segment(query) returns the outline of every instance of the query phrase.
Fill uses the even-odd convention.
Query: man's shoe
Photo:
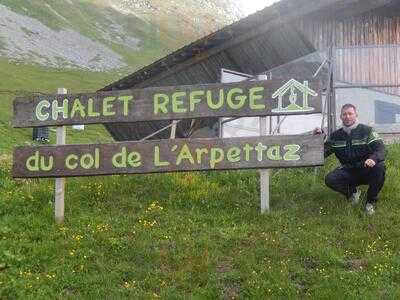
[[[357,189],[355,193],[354,193],[350,196],[350,200],[352,205],[356,205],[360,202],[361,192],[361,191]]]
[[[375,213],[375,209],[373,204],[369,203],[367,203],[365,207],[366,214],[369,215],[373,215]]]

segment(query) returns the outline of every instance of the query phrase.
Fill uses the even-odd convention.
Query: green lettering
[[[190,164],[195,164],[194,159],[190,151],[190,149],[187,144],[184,144],[181,149],[177,158],[176,165],[180,165],[184,159],[186,159],[188,160]]]
[[[40,167],[41,171],[50,171],[53,167],[53,156],[50,156],[48,159],[48,163],[46,167],[45,157],[43,155],[40,159]]]
[[[95,148],[95,168],[97,169],[99,168],[100,160],[100,156],[99,149],[97,148]]]
[[[256,147],[255,148],[255,149],[257,153],[257,159],[259,162],[263,161],[263,151],[267,150],[267,147],[261,143],[258,143]]]
[[[114,104],[113,101],[115,101],[116,98],[111,96],[109,97],[105,97],[103,100],[103,116],[111,116],[115,115],[115,111],[110,111],[110,109],[112,109]],[[125,112],[125,107],[124,110]]]
[[[62,113],[64,119],[68,118],[68,104],[69,100],[64,98],[62,106],[58,106],[58,102],[57,100],[53,100],[52,105],[52,116],[53,120],[57,120],[58,118],[59,113]]]
[[[239,109],[243,107],[247,98],[244,94],[243,96],[243,90],[239,88],[234,88],[230,90],[229,90],[227,94],[227,103],[229,107],[236,110],[237,109]],[[235,101],[236,103],[233,102]]]
[[[80,165],[81,163],[82,168],[87,169],[89,169],[93,167],[95,162],[94,158],[93,158],[92,154],[88,153],[82,156],[80,160]]]
[[[160,156],[160,150],[159,146],[155,146],[154,149],[154,165],[158,167],[161,167],[170,165],[170,163],[166,161],[161,161]]]
[[[78,162],[78,156],[74,154],[71,154],[67,156],[65,160],[65,164],[68,169],[72,170],[76,169],[78,165],[77,160]],[[77,161],[73,163],[70,162],[73,160]]]
[[[168,113],[167,105],[169,104],[169,99],[168,95],[164,94],[155,94],[153,103],[154,105],[154,114],[156,115],[160,113],[161,113],[165,114]]]
[[[263,98],[263,94],[256,94],[259,93],[264,92],[264,87],[254,87],[249,90],[249,105],[251,109],[256,110],[262,110],[266,109],[265,104],[257,103],[255,102],[262,99]]]
[[[43,108],[50,108],[50,102],[46,100],[41,100],[36,107],[35,111],[36,115],[36,118],[40,121],[46,121],[49,117],[49,112],[43,113]]]
[[[100,115],[100,113],[95,111],[94,108],[94,100],[91,98],[89,98],[88,101],[88,116],[91,117],[99,117]]]
[[[190,112],[193,112],[195,109],[196,104],[200,103],[202,99],[197,97],[206,95],[204,90],[200,90],[198,91],[192,91],[189,96],[189,100],[190,108],[189,107]]]
[[[32,172],[39,171],[39,151],[36,151],[35,154],[29,157],[26,162],[26,168],[30,171]]]
[[[175,113],[184,113],[188,110],[185,108],[180,106],[184,105],[184,103],[182,99],[178,99],[184,97],[186,94],[186,92],[176,92],[172,94],[172,111]]]
[[[201,164],[202,160],[202,155],[205,154],[205,155],[208,154],[208,149],[204,148],[202,148],[194,150],[196,151],[197,163],[200,164]]]
[[[213,101],[213,97],[212,92],[213,91],[207,90],[206,94],[207,98],[207,103],[209,108],[215,110],[219,109],[223,106],[224,100],[224,91],[225,90],[221,89],[219,91],[219,98],[217,103],[214,103]]]
[[[268,148],[267,153],[267,159],[275,161],[282,160],[281,151],[281,147],[279,145],[275,145]]]
[[[85,111],[85,107],[82,104],[79,99],[75,99],[74,102],[71,112],[71,118],[74,118],[76,113],[79,112],[81,118],[84,118],[86,115]]]
[[[296,153],[301,149],[301,146],[296,144],[293,144],[289,145],[285,145],[284,148],[284,150],[288,151],[284,154],[284,160],[287,161],[296,161],[300,160],[301,156]]]
[[[124,116],[128,116],[129,112],[129,103],[132,99],[133,101],[133,96],[125,95],[127,96],[120,96],[117,98],[118,100],[123,102],[123,114]]]
[[[250,160],[250,150],[251,152],[254,148],[249,145],[250,144],[245,144],[245,147],[244,145],[243,149],[245,152],[245,160],[248,161]]]
[[[53,168],[53,164],[54,160],[53,156],[49,156],[48,159],[47,166],[46,163],[46,157],[42,156],[39,155],[39,151],[36,151],[35,154],[28,158],[26,162],[26,166],[28,170],[32,172],[39,171],[49,171]]]
[[[237,147],[231,147],[227,152],[227,160],[232,163],[239,162],[240,160],[241,149]]]
[[[142,162],[141,161],[141,156],[139,152],[136,152],[134,151],[128,154],[127,161],[130,166],[135,168],[141,166]]]
[[[224,158],[224,153],[223,149],[219,148],[211,148],[210,157],[210,166],[213,170],[214,169],[216,164],[222,162]]]
[[[126,163],[126,156],[127,150],[126,152],[126,147],[122,147],[121,152],[115,154],[112,158],[112,163],[115,168],[124,168],[127,166]]]

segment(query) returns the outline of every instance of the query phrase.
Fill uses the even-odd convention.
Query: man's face
[[[358,115],[354,109],[355,108],[349,107],[351,108],[346,108],[341,110],[341,115],[340,117],[342,121],[343,125],[347,126],[352,126],[357,120]]]

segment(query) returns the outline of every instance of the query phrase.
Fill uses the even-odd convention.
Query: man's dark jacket
[[[352,130],[350,134],[346,133],[342,128],[332,133],[325,143],[324,151],[325,157],[326,157],[334,153],[342,165],[347,168],[363,168],[366,160],[370,159],[374,160],[377,164],[383,162],[385,159],[385,147],[380,137],[373,129],[373,128],[363,124],[358,124],[358,126]]]

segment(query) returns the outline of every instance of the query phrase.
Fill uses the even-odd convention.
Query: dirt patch
[[[230,279],[225,278],[225,274],[228,273],[232,272],[234,270],[233,265],[231,261],[222,261],[216,266],[216,270],[219,275],[219,282],[221,293],[221,298],[224,299],[237,299],[239,296],[240,291],[239,284],[238,282],[233,281]]]
[[[342,263],[344,263],[344,267],[349,270],[357,270],[364,269],[368,267],[368,262],[364,259],[352,259],[350,260],[346,260]]]
[[[302,264],[305,269],[315,269],[320,265],[319,261],[311,257],[307,257],[303,259],[302,260]]]

